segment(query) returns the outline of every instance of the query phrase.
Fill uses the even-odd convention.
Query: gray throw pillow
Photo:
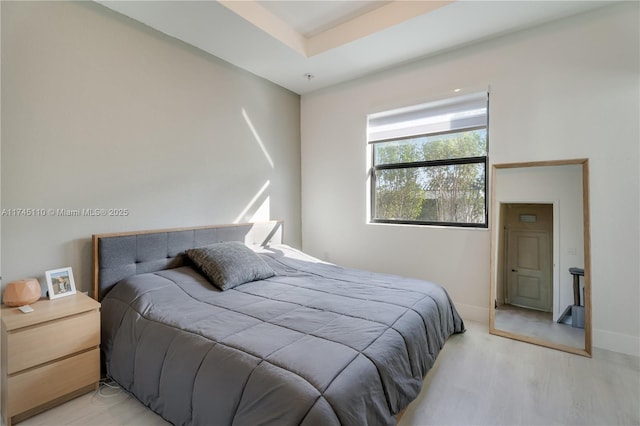
[[[234,241],[232,242],[224,242],[186,250],[186,254],[213,284],[222,290],[226,290],[245,283],[268,278],[276,275],[270,266],[242,242]]]

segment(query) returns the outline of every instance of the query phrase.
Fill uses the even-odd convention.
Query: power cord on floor
[[[118,396],[122,391],[120,387],[113,379],[109,377],[104,377],[106,378],[101,379],[99,383],[98,394],[102,397],[111,397]]]

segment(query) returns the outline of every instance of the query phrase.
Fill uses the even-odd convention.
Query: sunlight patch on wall
[[[274,163],[265,146],[261,138],[257,132],[251,121],[248,116],[244,107],[242,110],[242,114],[246,122],[250,129],[253,134],[256,141],[263,152],[268,162],[273,169],[274,167]]]
[[[267,196],[262,203],[251,217],[248,222],[261,222],[270,220],[270,198],[271,197]]]
[[[265,200],[266,202],[267,210],[266,217],[260,217],[264,220],[269,220],[269,197],[267,194],[266,198],[254,213],[248,216],[248,214],[252,207],[258,203],[263,195],[270,184],[269,179],[265,183],[255,195],[243,210],[233,222],[235,224],[248,221],[254,221],[254,218],[258,216],[263,214],[262,211],[265,205]]]

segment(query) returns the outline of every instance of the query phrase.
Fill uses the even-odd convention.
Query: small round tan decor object
[[[33,278],[19,280],[8,283],[5,289],[3,299],[3,303],[8,306],[13,307],[27,305],[40,299],[42,291],[38,280]]]

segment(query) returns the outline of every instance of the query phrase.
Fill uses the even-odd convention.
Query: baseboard
[[[592,338],[593,346],[598,348],[625,354],[636,356],[640,356],[640,338],[635,336],[594,328],[592,331]],[[489,309],[468,304],[456,303],[455,305],[461,317],[465,320],[472,321],[488,325],[489,319]]]
[[[467,320],[482,323],[488,325],[489,321],[489,308],[479,307],[474,305],[470,305],[458,303],[455,303],[456,308],[463,320]]]
[[[640,356],[640,338],[635,336],[599,329],[593,329],[593,346],[599,348],[635,356]]]

